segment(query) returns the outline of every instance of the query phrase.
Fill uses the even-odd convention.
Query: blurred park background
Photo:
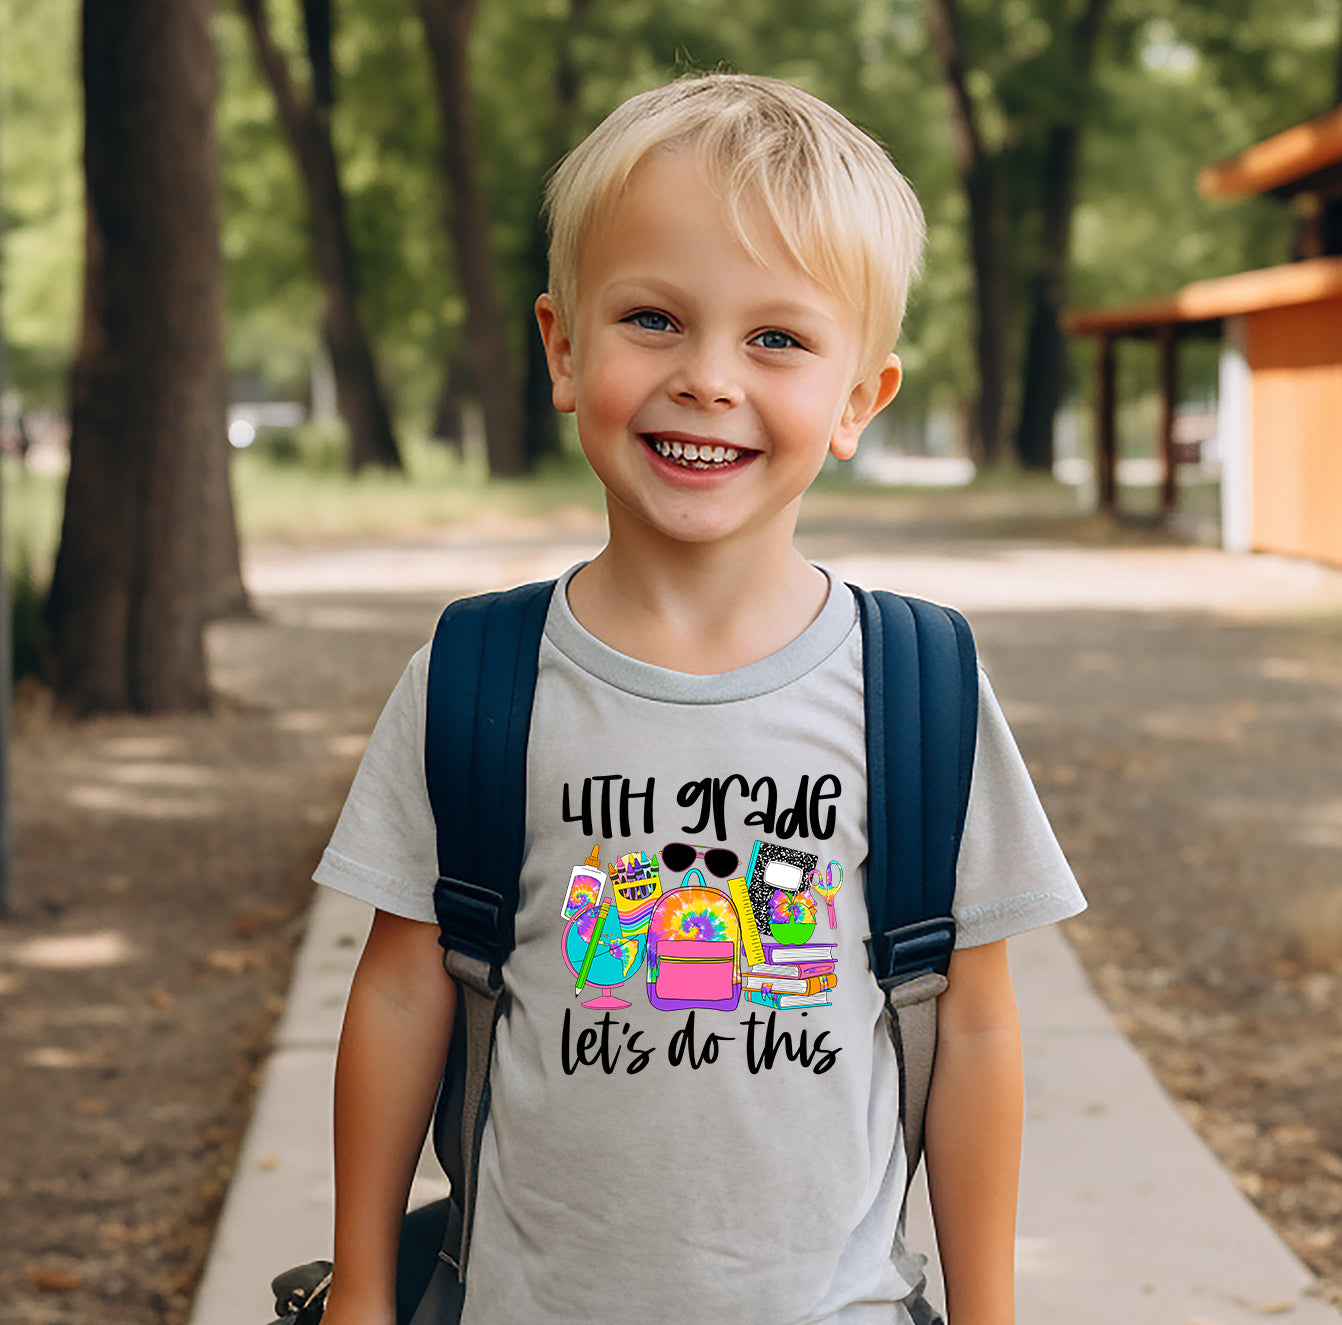
[[[546,281],[539,198],[546,170],[616,103],[637,89],[687,70],[730,68],[774,74],[805,84],[879,137],[917,187],[931,226],[926,265],[901,342],[907,384],[859,467],[872,475],[965,477],[973,465],[1060,475],[1085,492],[1093,449],[1094,354],[1059,328],[1063,308],[1115,304],[1288,259],[1301,210],[1274,198],[1207,199],[1193,186],[1197,170],[1336,103],[1342,30],[1336,0],[1276,6],[1251,0],[1101,0],[1003,5],[856,0],[773,3],[505,0],[496,3],[294,0],[174,6],[170,23],[151,5],[102,12],[67,0],[6,0],[3,11],[4,396],[10,483],[6,543],[20,611],[19,668],[36,668],[35,605],[56,581],[49,621],[57,688],[76,708],[150,708],[203,702],[204,686],[191,631],[140,622],[175,659],[128,670],[67,641],[99,610],[80,566],[98,565],[106,597],[138,561],[170,561],[146,592],[199,601],[198,618],[240,605],[233,511],[245,538],[376,532],[432,522],[486,489],[486,476],[584,482],[570,437],[552,412],[530,305]],[[1119,439],[1139,511],[1151,509],[1159,360],[1150,340],[1120,342]],[[1177,406],[1183,437],[1212,439],[1219,345],[1202,339],[1183,349]],[[88,483],[72,483],[64,575],[55,558],[71,418],[86,434]],[[160,558],[130,546],[137,539],[182,549],[203,538],[200,555]],[[1215,480],[1214,447],[1185,480],[1204,489]],[[85,169],[94,265],[85,284]],[[1204,491],[1191,510],[1218,513]],[[943,462],[909,468],[903,454]]]
[[[1323,504],[1324,544],[1256,540],[1221,480],[1247,454],[1225,429],[1230,320],[1262,306],[1221,281],[1296,263],[1322,320],[1304,335],[1311,366],[1342,351],[1342,0],[344,0],[0,0],[0,411],[4,642],[17,702],[0,701],[0,990],[14,1051],[0,1066],[7,1168],[0,1170],[0,1318],[183,1321],[311,894],[308,878],[379,703],[443,599],[599,546],[602,497],[550,395],[530,307],[547,280],[539,202],[548,169],[625,96],[684,72],[723,69],[782,76],[816,92],[880,139],[920,194],[929,246],[900,342],[906,385],[851,465],[826,468],[802,532],[817,555],[955,558],[1026,577],[976,618],[1025,750],[1094,906],[1072,934],[1097,985],[1217,1152],[1315,1272],[1342,1286],[1342,1025],[1339,1021],[1342,680],[1342,390],[1323,414],[1325,459],[1307,484]],[[1288,186],[1210,190],[1198,173],[1302,124],[1337,153]],[[1048,577],[1096,582],[1085,556],[1113,554],[1168,614],[1144,616],[1140,595],[1049,597]],[[1309,554],[1253,572],[1230,556],[1253,546]],[[981,580],[930,578],[973,601]],[[1216,297],[1176,308],[1168,300],[1191,286]],[[1267,1045],[1300,1049],[1264,1068]],[[1129,309],[1088,324],[1077,310]],[[33,1119],[63,1119],[34,1143]]]

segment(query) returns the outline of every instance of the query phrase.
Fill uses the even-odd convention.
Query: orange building
[[[1073,311],[1063,318],[1066,330],[1098,339],[1096,443],[1100,505],[1112,509],[1116,497],[1115,342],[1121,336],[1155,337],[1160,349],[1162,412],[1160,447],[1164,462],[1163,505],[1173,507],[1178,453],[1173,437],[1179,342],[1185,336],[1215,334],[1222,338],[1217,431],[1222,467],[1222,542],[1227,549],[1272,551],[1312,557],[1342,566],[1342,106],[1203,169],[1197,178],[1200,192],[1215,196],[1262,194],[1295,199],[1299,219],[1291,263],[1192,284],[1171,295],[1118,308]]]

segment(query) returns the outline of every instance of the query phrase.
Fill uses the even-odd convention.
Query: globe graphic
[[[592,962],[587,974],[585,990],[601,991],[582,1003],[584,1007],[598,1009],[616,1009],[631,1006],[630,1002],[612,995],[611,990],[628,980],[639,970],[646,952],[646,933],[627,940],[623,935],[616,909],[612,906],[607,912]],[[584,960],[598,917],[597,911],[588,910],[575,917],[564,929],[563,950],[566,964],[576,979]]]

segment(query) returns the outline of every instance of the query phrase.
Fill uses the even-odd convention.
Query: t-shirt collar
[[[548,610],[545,637],[577,666],[620,690],[655,701],[706,704],[750,699],[780,689],[811,671],[837,650],[857,624],[856,605],[850,588],[824,567],[819,565],[830,585],[822,610],[801,634],[773,653],[739,668],[713,675],[696,675],[668,669],[624,655],[594,636],[577,621],[567,601],[567,585],[573,574],[586,562],[579,562],[560,576]]]

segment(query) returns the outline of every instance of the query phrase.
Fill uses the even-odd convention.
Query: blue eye
[[[640,310],[627,316],[624,321],[649,331],[658,332],[673,330],[673,324],[668,316],[655,310]]]
[[[761,332],[754,341],[762,348],[769,350],[780,350],[799,347],[799,342],[789,334],[776,329],[772,329]]]

